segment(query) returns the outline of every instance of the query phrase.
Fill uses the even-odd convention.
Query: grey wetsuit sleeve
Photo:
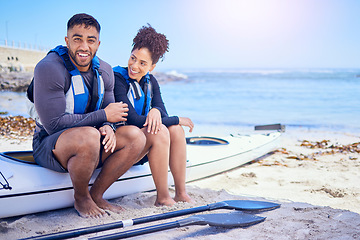
[[[104,108],[110,104],[115,102],[114,91],[114,73],[111,66],[105,62],[100,59],[99,58],[100,63],[100,67],[99,71],[103,79],[104,83],[105,92],[104,93],[104,97],[103,101],[102,108]]]
[[[63,129],[74,127],[87,126],[98,126],[106,121],[106,115],[103,109],[89,113],[83,114],[70,114],[65,112],[66,106],[65,93],[65,85],[70,83],[70,76],[62,62],[57,60],[57,56],[53,54],[50,54],[39,62],[34,71],[34,103],[42,124],[49,135]]]

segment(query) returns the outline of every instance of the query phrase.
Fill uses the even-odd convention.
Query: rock
[[[7,90],[5,91],[25,92],[27,89],[33,77],[33,72],[11,72],[7,73],[0,73],[0,90],[2,91]]]

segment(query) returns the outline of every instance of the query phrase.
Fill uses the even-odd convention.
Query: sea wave
[[[187,79],[188,79],[188,76],[184,74],[180,73],[175,70],[171,70],[171,71],[166,72],[166,74],[180,78]]]
[[[190,71],[185,71],[181,72],[194,79],[200,80],[204,78],[211,79],[211,78],[219,80],[219,75],[223,79],[234,78],[239,80],[254,79],[262,79],[266,78],[271,79],[286,79],[301,79],[305,80],[320,79],[355,79],[357,80],[360,76],[360,69],[211,69],[213,70],[202,71],[204,70]]]

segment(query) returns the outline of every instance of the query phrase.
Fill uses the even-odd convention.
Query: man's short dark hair
[[[96,19],[90,15],[83,13],[79,13],[81,14],[77,14],[70,18],[67,24],[67,30],[68,30],[72,28],[76,25],[80,25],[84,24],[86,29],[87,28],[90,26],[91,26],[95,27],[98,33],[100,33],[100,25]]]

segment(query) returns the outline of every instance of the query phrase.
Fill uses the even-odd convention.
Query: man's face
[[[97,51],[100,44],[99,38],[99,34],[95,27],[89,26],[85,29],[85,25],[75,25],[73,28],[69,29],[65,38],[65,41],[69,51],[70,58],[75,65],[79,70],[83,72],[88,71],[91,65],[91,62],[95,55]]]

